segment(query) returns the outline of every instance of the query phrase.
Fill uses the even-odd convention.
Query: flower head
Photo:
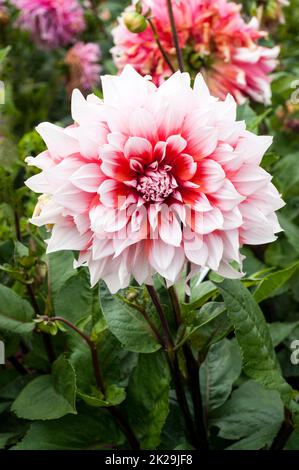
[[[128,286],[132,275],[139,283],[150,282],[153,273],[159,273],[171,285],[179,278],[187,261],[192,262],[192,274],[206,266],[226,277],[238,277],[243,275],[232,266],[232,261],[241,267],[242,259],[239,250],[243,244],[262,244],[273,241],[280,228],[274,211],[282,207],[283,203],[267,172],[260,167],[261,158],[273,139],[267,136],[257,136],[246,130],[244,121],[236,121],[236,103],[229,94],[223,102],[212,97],[201,75],[197,76],[192,90],[189,74],[177,72],[158,88],[146,77],[142,77],[128,65],[119,77],[105,75],[102,79],[104,97],[103,101],[91,94],[86,101],[78,90],[74,91],[72,103],[73,125],[64,129],[49,123],[42,123],[36,128],[45,141],[48,149],[35,158],[29,157],[26,162],[41,169],[40,173],[27,180],[27,186],[36,192],[46,194],[40,213],[31,220],[36,225],[54,225],[47,249],[49,253],[60,250],[77,250],[81,252],[75,266],[88,265],[93,285],[103,278],[112,292]]]
[[[194,74],[201,71],[212,93],[224,99],[227,93],[232,94],[238,103],[242,103],[247,96],[256,101],[269,104],[271,98],[270,81],[269,73],[274,69],[279,51],[279,47],[267,48],[258,44],[258,40],[266,35],[258,29],[258,22],[254,19],[247,25],[242,18],[240,12],[240,5],[224,0],[179,0],[173,2],[173,6],[179,38],[180,45],[183,50],[185,62],[189,72]],[[170,76],[171,72],[164,60],[155,41],[152,30],[148,27],[144,32],[137,34],[131,33],[125,26],[123,17],[120,17],[118,26],[113,30],[115,46],[112,50],[115,64],[121,71],[126,64],[131,64],[139,72],[143,74],[150,74],[156,84],[163,82],[166,77]],[[151,16],[159,37],[161,44],[171,60],[175,63],[175,51],[173,44],[166,2],[162,0],[142,0],[144,12],[151,7]],[[135,7],[129,6],[125,12],[131,11]]]
[[[64,60],[69,67],[69,74],[68,89],[70,92],[75,88],[85,91],[89,91],[99,83],[100,78],[101,66],[98,64],[101,57],[101,51],[99,45],[95,43],[88,43],[78,42],[68,50]]]
[[[4,0],[0,0],[0,24],[5,25],[9,22],[9,17],[8,10],[6,6],[6,1]]]
[[[77,0],[12,0],[12,3],[20,10],[20,14],[18,18],[17,23],[21,28],[31,33],[32,37],[39,46],[49,48],[53,48],[66,45],[73,42],[77,34],[83,31],[85,27],[84,14],[83,10]]]

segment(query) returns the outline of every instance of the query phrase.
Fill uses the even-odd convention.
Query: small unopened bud
[[[140,33],[144,31],[147,27],[147,22],[145,17],[139,13],[137,12],[126,12],[123,16],[124,23],[128,30],[133,33]]]

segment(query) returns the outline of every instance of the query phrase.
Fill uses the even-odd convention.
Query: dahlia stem
[[[202,446],[197,434],[189,408],[180,371],[178,357],[176,352],[174,349],[174,344],[168,323],[161,304],[158,295],[153,286],[147,285],[146,286],[158,313],[163,331],[165,340],[165,349],[172,376],[178,402],[182,411],[185,423],[186,431],[188,433],[191,444],[198,449]]]
[[[164,314],[162,306],[161,306],[159,298],[156,292],[154,287],[150,285],[146,285],[146,287],[157,311],[161,324],[163,330],[166,349],[168,352],[172,353],[174,346],[169,326],[166,318]]]
[[[175,70],[175,69],[169,58],[162,45],[160,41],[159,36],[157,32],[157,30],[151,18],[147,18],[148,22],[151,28],[157,45],[160,51],[162,56],[170,69],[174,74]]]
[[[85,342],[86,342],[90,349],[94,373],[95,380],[98,388],[105,397],[106,394],[106,388],[104,382],[100,365],[98,358],[97,349],[96,343],[87,335],[77,327],[71,322],[63,317],[59,316],[52,317],[42,316],[41,318],[47,321],[58,321],[64,323],[81,336]],[[130,445],[133,450],[139,450],[140,446],[138,441],[132,429],[119,409],[114,406],[106,408],[109,413],[117,420],[121,430],[127,439]]]
[[[53,345],[52,338],[47,334],[43,332],[41,333],[44,346],[48,359],[49,363],[52,364],[55,360],[56,357]],[[39,306],[37,302],[33,288],[31,284],[26,284],[26,287],[28,295],[31,301],[32,306],[36,315],[36,316],[40,316],[41,314]]]
[[[51,365],[55,360],[55,353],[51,338],[46,334],[42,332],[42,337],[45,349],[48,359]],[[31,302],[31,304],[36,315],[36,316],[40,316],[41,314],[40,310],[32,285],[26,283],[26,290]],[[16,234],[17,240],[22,244],[23,240],[20,224],[20,219],[18,209],[17,207],[14,211],[14,217]]]
[[[270,450],[283,450],[288,440],[294,429],[294,424],[292,418],[292,414],[289,410],[285,408],[284,412],[285,416],[284,420],[278,433],[272,443]]]
[[[191,271],[191,262],[189,261],[187,261],[186,272],[187,279]],[[189,293],[185,292],[185,303],[189,303],[190,301],[190,297]],[[187,280],[187,285],[189,289],[191,284],[190,279]]]
[[[200,388],[200,378],[199,373],[200,367],[194,356],[189,344],[185,343],[182,348],[186,363],[191,394],[192,398],[195,421],[196,432],[200,440],[200,450],[208,449],[208,442],[206,429],[203,416],[203,407]],[[171,286],[168,290],[176,322],[178,328],[181,324],[181,310],[177,294],[175,287]]]
[[[175,21],[172,5],[172,0],[166,0],[170,22],[173,40],[176,51],[177,58],[180,71],[184,73],[184,65],[182,51],[179,44],[179,40],[176,26]]]

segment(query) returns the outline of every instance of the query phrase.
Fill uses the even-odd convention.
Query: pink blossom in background
[[[180,45],[183,50],[186,67],[189,72],[195,74],[200,70],[204,77],[212,94],[223,99],[227,93],[231,93],[239,104],[243,103],[246,97],[265,104],[269,104],[271,99],[271,93],[269,73],[273,71],[276,65],[276,59],[279,53],[279,47],[268,48],[259,45],[258,40],[265,36],[264,32],[258,30],[258,21],[254,18],[247,24],[242,18],[240,12],[241,6],[226,0],[175,0],[173,5]],[[156,84],[163,82],[171,73],[160,52],[154,40],[152,31],[149,26],[144,32],[137,34],[131,33],[125,26],[121,17],[119,24],[113,31],[113,35],[115,46],[112,50],[114,61],[120,71],[127,64],[131,64],[139,72],[143,74],[150,74]],[[163,47],[175,64],[175,54],[166,4],[166,0],[142,0],[144,13],[151,7],[151,15]],[[133,10],[134,6],[129,6],[126,11]]]
[[[69,77],[68,88],[71,92],[75,88],[85,91],[90,91],[99,83],[100,79],[101,66],[98,64],[101,57],[101,51],[99,45],[95,43],[87,43],[79,42],[70,48],[65,57],[65,62],[69,67]]]
[[[77,0],[12,0],[12,2],[20,11],[17,23],[19,27],[31,33],[32,37],[39,46],[49,48],[53,48],[66,45],[73,42],[78,34],[84,30],[85,26],[84,13],[82,8]]]
[[[150,283],[152,274],[159,273],[170,285],[180,278],[188,259],[192,264],[192,275],[205,266],[226,277],[238,277],[243,276],[230,262],[243,266],[239,249],[244,244],[263,244],[275,240],[280,228],[275,211],[284,205],[271,180],[271,176],[259,166],[264,153],[271,144],[272,138],[268,136],[258,136],[246,130],[244,121],[236,121],[236,102],[229,94],[223,102],[211,96],[202,76],[198,73],[192,90],[189,74],[177,72],[158,88],[146,77],[142,77],[128,65],[120,76],[102,76],[104,100],[91,95],[85,100],[78,90],[73,91],[72,114],[74,124],[64,129],[49,123],[40,124],[37,129],[47,145],[47,150],[35,158],[27,157],[27,163],[42,169],[40,173],[28,179],[26,183],[31,190],[45,195],[31,221],[38,226],[54,225],[48,242],[47,253],[63,250],[76,250],[80,252],[76,266],[89,266],[92,286],[103,278],[112,292],[127,287],[132,275],[139,284]]]

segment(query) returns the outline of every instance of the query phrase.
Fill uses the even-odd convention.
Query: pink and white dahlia
[[[202,76],[198,73],[192,90],[189,74],[177,72],[158,88],[146,77],[142,77],[128,65],[119,76],[102,76],[104,100],[91,95],[85,100],[78,90],[73,91],[72,114],[74,124],[64,129],[49,123],[40,124],[37,129],[47,145],[47,150],[35,158],[27,157],[27,163],[42,169],[40,173],[28,179],[26,185],[36,192],[44,194],[37,215],[30,220],[38,226],[53,225],[51,236],[47,241],[47,253],[63,250],[76,250],[80,252],[76,266],[87,265],[90,271],[92,286],[103,278],[112,292],[128,286],[132,275],[139,284],[151,282],[152,274],[159,273],[171,285],[181,276],[187,260],[192,263],[192,273],[198,272],[205,266],[227,277],[238,277],[242,275],[235,267],[243,265],[239,249],[244,244],[262,244],[276,240],[275,233],[280,230],[275,211],[284,205],[271,180],[271,176],[260,166],[261,158],[273,139],[268,136],[258,136],[246,130],[244,121],[236,121],[236,102],[229,94],[223,102],[211,96]]]
[[[180,45],[183,50],[186,68],[191,74],[202,73],[212,94],[224,99],[227,93],[231,93],[239,104],[243,103],[247,96],[256,101],[269,104],[271,99],[270,79],[269,74],[276,67],[276,59],[279,53],[279,47],[267,48],[258,44],[258,40],[266,35],[258,29],[258,21],[253,18],[247,25],[242,18],[240,12],[241,6],[226,0],[173,0],[173,7],[179,38]],[[171,73],[159,50],[150,27],[143,32],[138,34],[131,33],[124,24],[123,17],[120,17],[118,26],[112,31],[115,45],[112,51],[114,62],[120,71],[127,64],[131,64],[139,72],[143,74],[150,74],[156,84],[162,83]],[[151,8],[151,16],[157,30],[162,46],[172,61],[176,62],[167,8],[165,0],[142,0],[143,12]],[[127,7],[126,12],[134,9],[134,5]]]
[[[31,33],[32,37],[39,46],[49,48],[54,48],[74,42],[76,35],[83,31],[85,27],[84,13],[82,8],[77,0],[12,0],[12,2],[20,11],[17,23],[19,27]]]
[[[101,57],[101,51],[99,45],[95,43],[87,43],[79,42],[70,48],[65,57],[65,62],[69,67],[69,78],[68,87],[71,91],[75,88],[85,91],[90,91],[99,83],[100,79],[101,66],[98,64]]]

